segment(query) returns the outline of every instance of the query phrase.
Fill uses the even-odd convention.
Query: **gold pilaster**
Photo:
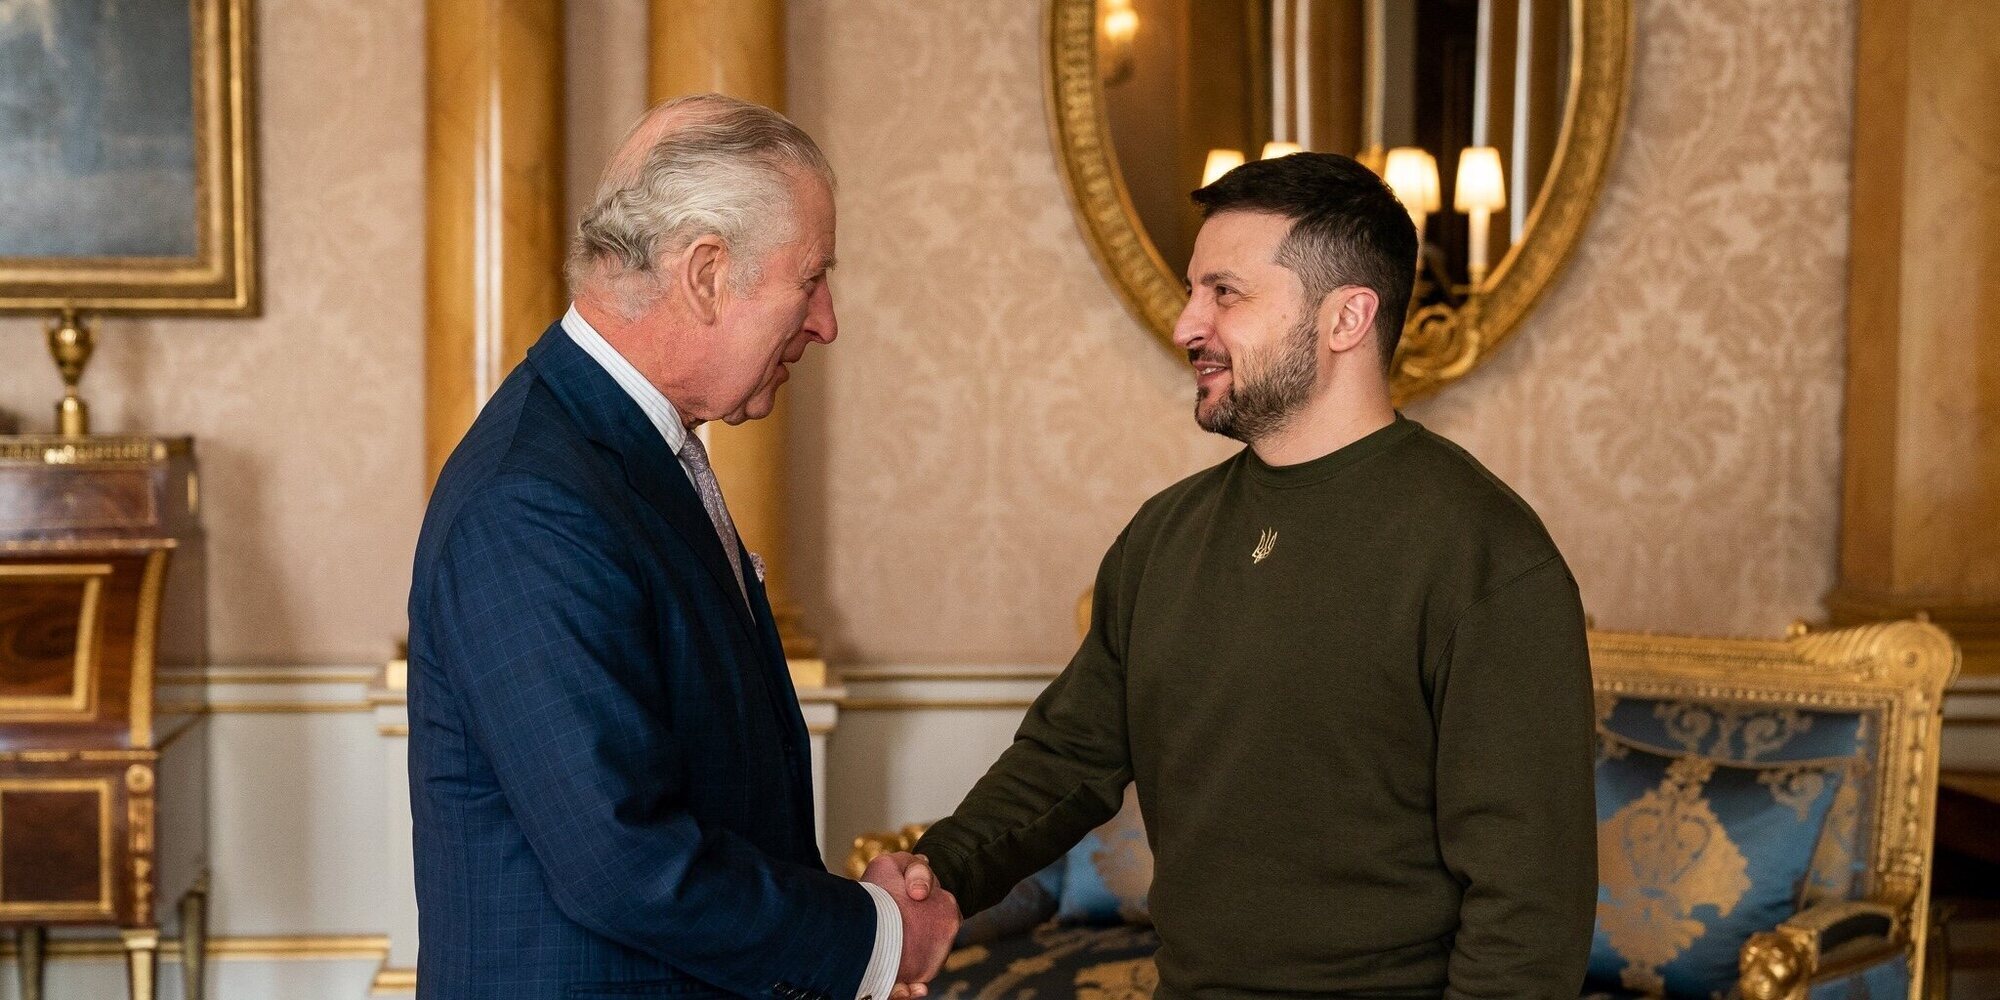
[[[567,301],[562,272],[565,241],[562,198],[562,69],[563,3],[559,0],[427,0],[426,241],[426,461],[430,482],[488,397]]]
[[[2000,208],[2000,166],[1987,152],[2000,146],[2000,105],[1989,82],[2000,75],[2000,51],[1987,41],[2000,33],[2000,6],[1939,0],[1863,0],[1859,17],[1855,125],[1853,164],[1851,267],[1840,580],[1827,602],[1834,623],[1922,613],[1952,633],[1962,646],[1967,674],[2000,674],[2000,511],[2000,352],[2000,314],[1971,289],[2000,288],[2000,233],[1990,223]]]
[[[782,111],[785,103],[785,6],[782,0],[651,0],[649,100],[655,103],[678,96],[713,91],[751,101]],[[732,517],[748,548],[764,557],[767,569],[766,587],[799,684],[817,676],[824,684],[825,664],[814,661],[818,645],[801,627],[798,607],[789,590],[786,512],[786,407],[782,398],[769,417],[735,426],[709,424],[708,449],[713,467],[728,499]]]

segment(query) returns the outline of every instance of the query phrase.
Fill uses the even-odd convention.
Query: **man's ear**
[[[1369,341],[1379,306],[1379,296],[1371,289],[1360,286],[1343,286],[1332,291],[1323,299],[1317,319],[1328,349],[1335,354],[1351,351]]]
[[[711,234],[698,238],[680,254],[681,264],[678,280],[689,304],[697,319],[704,323],[713,323],[719,314],[720,296],[728,265],[728,254],[720,239]]]

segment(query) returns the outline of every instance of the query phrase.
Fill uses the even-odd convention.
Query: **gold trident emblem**
[[[1262,533],[1259,540],[1252,553],[1253,564],[1260,563],[1270,555],[1274,549],[1277,536],[1276,530],[1267,528]]]

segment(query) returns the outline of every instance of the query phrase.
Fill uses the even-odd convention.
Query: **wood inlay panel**
[[[112,837],[111,808],[113,791],[108,781],[20,780],[0,783],[0,914],[27,911],[84,915],[107,914],[113,910],[110,871]]]
[[[103,583],[112,567],[102,564],[0,564],[0,721],[67,715],[88,715],[92,706],[95,654]]]

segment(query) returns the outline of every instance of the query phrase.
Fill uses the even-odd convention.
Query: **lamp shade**
[[[1440,209],[1440,183],[1437,165],[1433,156],[1419,147],[1397,147],[1388,151],[1383,172],[1384,179],[1407,210],[1413,213],[1425,213]]]
[[[1460,155],[1454,193],[1454,209],[1460,212],[1484,211],[1496,211],[1506,206],[1505,186],[1499,152],[1494,146],[1467,147]]]
[[[1284,141],[1270,141],[1265,144],[1260,159],[1272,159],[1290,155],[1304,151],[1303,147],[1296,142]]]
[[[1231,170],[1245,162],[1245,155],[1239,150],[1224,148],[1209,149],[1202,175],[1201,186],[1205,187],[1215,182]]]

